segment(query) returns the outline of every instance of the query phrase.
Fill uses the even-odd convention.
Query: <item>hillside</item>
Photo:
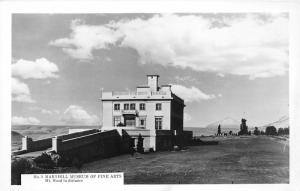
[[[11,137],[12,145],[11,143],[12,147],[11,150],[16,150],[20,148],[22,144],[22,139],[23,135],[15,131],[11,131]]]
[[[39,139],[56,136],[56,135],[67,134],[69,129],[78,128],[83,129],[96,128],[100,128],[97,126],[64,126],[44,125],[15,125],[13,126],[12,127],[12,131],[14,131],[23,135],[24,136],[28,136],[34,139],[34,140]]]

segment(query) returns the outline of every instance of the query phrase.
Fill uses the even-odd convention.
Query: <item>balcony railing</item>
[[[138,115],[138,111],[136,110],[121,110],[122,114],[129,114]]]

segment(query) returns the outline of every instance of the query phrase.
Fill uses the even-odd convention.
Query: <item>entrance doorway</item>
[[[134,127],[136,126],[135,115],[124,115],[124,120],[125,126]]]

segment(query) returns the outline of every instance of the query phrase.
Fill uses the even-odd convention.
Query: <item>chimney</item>
[[[158,81],[159,75],[147,75],[148,82],[148,86],[149,86],[151,91],[155,92],[158,91]]]

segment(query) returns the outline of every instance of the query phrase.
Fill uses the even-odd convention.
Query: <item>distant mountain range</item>
[[[19,145],[22,136],[28,136],[33,138],[34,140],[68,133],[68,130],[74,128],[101,128],[98,126],[66,126],[44,125],[12,125],[12,137],[13,143],[16,143],[16,145]],[[204,127],[184,127],[184,130],[188,130],[193,131],[194,136],[198,136],[205,135],[205,136],[214,135],[217,133],[218,125],[221,124],[221,131],[227,133],[231,131],[236,134],[239,131],[241,122],[231,117],[227,117],[209,124]],[[289,127],[289,116],[281,116],[278,120],[259,127],[260,130],[264,130],[268,126],[274,126],[278,129],[279,128],[284,128]],[[249,130],[253,131],[255,128],[249,125]]]
[[[221,126],[221,128],[234,128],[239,129],[240,123],[239,121],[234,119],[230,117],[227,117],[223,119],[209,124],[205,127],[208,128],[213,128],[217,129],[220,124]]]
[[[220,123],[221,127],[221,131],[224,132],[228,133],[230,131],[234,132],[232,133],[237,133],[239,130],[240,122],[230,117],[225,117],[227,118],[224,118],[215,122],[211,123],[204,127],[185,127],[184,130],[186,130],[193,131],[193,135],[195,136],[199,136],[203,135],[206,136],[215,135],[217,132],[218,126]]]
[[[83,129],[87,128],[85,129],[99,128],[99,126],[75,126],[57,125],[14,125],[11,127],[12,131],[16,132],[22,135],[23,136],[28,136],[34,139],[34,140],[39,139],[56,136],[56,135],[67,134],[69,129],[78,128]]]
[[[226,117],[226,118],[219,120],[215,122],[211,123],[204,127],[185,127],[184,130],[194,131],[193,132],[194,136],[200,136],[202,135],[206,136],[213,135],[217,133],[218,126],[220,123],[221,127],[221,131],[227,133],[231,130],[233,133],[237,133],[240,129],[240,126],[241,122],[237,120],[230,117]],[[289,117],[287,116],[281,116],[277,121],[269,123],[265,125],[257,127],[261,130],[265,130],[266,126],[273,126],[277,128],[284,128],[289,127]],[[248,125],[248,129],[252,131],[255,130],[253,126]]]

